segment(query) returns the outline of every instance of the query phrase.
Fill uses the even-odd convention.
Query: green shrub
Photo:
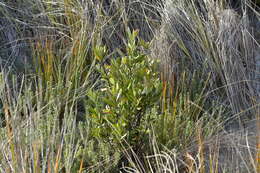
[[[85,145],[81,145],[77,151],[73,165],[73,172],[75,172],[80,169],[81,162],[83,163],[83,167],[88,171],[86,172],[114,172],[118,171],[118,162],[120,161],[121,157],[121,153],[115,149],[114,150],[113,146],[108,143],[99,140],[93,139],[94,140],[89,140]]]
[[[113,148],[113,150],[123,152],[127,151],[136,154],[140,159],[143,154],[152,152],[149,143],[150,136],[155,135],[160,151],[164,148],[175,148],[180,151],[187,148],[197,137],[198,133],[202,133],[204,137],[212,135],[217,129],[218,119],[222,113],[222,109],[218,107],[214,107],[212,103],[207,103],[207,89],[209,82],[210,75],[204,74],[202,70],[198,70],[191,76],[187,73],[183,72],[180,78],[174,84],[161,79],[157,68],[158,64],[154,59],[150,59],[148,55],[144,54],[142,50],[149,48],[148,44],[141,41],[137,42],[137,31],[128,34],[129,39],[126,50],[126,55],[122,54],[122,57],[112,59],[110,63],[103,65],[103,61],[106,54],[106,47],[99,46],[94,49],[94,54],[96,58],[100,63],[96,65],[100,75],[99,82],[95,89],[89,90],[87,94],[86,109],[89,113],[91,137],[102,143],[102,141]],[[132,159],[128,152],[127,157],[128,161]]]
[[[160,81],[158,72],[156,72],[157,64],[155,60],[149,59],[149,57],[140,50],[148,46],[144,41],[136,42],[138,32],[134,31],[133,33],[128,33],[129,40],[127,46],[127,54],[122,56],[121,58],[112,59],[109,65],[97,65],[100,73],[102,83],[98,90],[92,90],[87,93],[89,100],[86,104],[90,113],[92,124],[92,135],[97,138],[120,145],[125,142],[134,148],[134,150],[140,149],[145,139],[148,139],[149,124],[152,117],[147,112],[153,108],[160,100],[162,86]],[[105,53],[105,48],[95,48],[95,55],[100,61]]]

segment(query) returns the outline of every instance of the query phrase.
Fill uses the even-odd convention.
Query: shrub
[[[122,56],[122,58],[118,58],[111,60],[110,64],[105,65],[99,64],[98,69],[101,75],[100,79],[102,82],[98,90],[93,90],[88,92],[89,101],[86,103],[91,117],[92,127],[92,133],[93,137],[116,144],[119,149],[121,144],[129,144],[134,150],[136,152],[144,147],[147,143],[150,122],[152,119],[148,113],[155,105],[159,103],[161,92],[161,84],[158,72],[156,72],[157,63],[153,60],[149,58],[146,54],[142,53],[141,49],[148,45],[143,42],[136,42],[137,30],[132,33],[129,32],[129,40],[127,46],[127,54]],[[97,49],[95,54],[97,59],[103,59],[104,54],[100,51],[104,49]]]

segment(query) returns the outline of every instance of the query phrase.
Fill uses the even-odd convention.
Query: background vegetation
[[[260,53],[259,44],[260,38],[259,1],[253,0],[236,1],[216,0],[106,0],[61,0],[57,1],[47,0],[35,0],[11,1],[5,0],[0,2],[0,146],[0,172],[175,172],[203,173],[234,172],[260,172],[259,133]]]

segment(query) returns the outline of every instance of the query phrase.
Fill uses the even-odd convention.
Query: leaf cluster
[[[139,145],[140,139],[148,135],[148,131],[149,121],[151,122],[151,117],[147,112],[153,108],[157,103],[158,105],[161,96],[162,86],[158,71],[156,71],[158,64],[155,60],[149,58],[142,50],[149,45],[143,41],[137,42],[137,37],[138,31],[128,32],[129,41],[126,48],[127,52],[120,58],[116,58],[111,60],[110,64],[102,65],[102,63],[97,66],[99,73],[100,71],[102,84],[98,90],[93,90],[88,92],[88,95],[90,102],[87,103],[93,125],[92,131],[92,135],[98,138],[102,138],[118,144],[125,142],[136,147]],[[98,60],[102,60],[101,55],[104,55],[104,48],[96,48],[95,55]]]

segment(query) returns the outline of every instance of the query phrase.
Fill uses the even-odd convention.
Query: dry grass
[[[129,172],[146,172],[142,170],[145,170],[151,172],[163,172],[180,173],[178,172],[200,173],[204,172],[209,173],[222,173],[226,172],[243,173],[247,172],[250,173],[254,172],[257,173],[259,169],[258,154],[259,150],[257,142],[258,135],[257,128],[257,120],[253,120],[248,124],[246,129],[238,129],[231,132],[224,132],[220,133],[213,137],[210,137],[210,139],[199,139],[191,146],[184,151],[180,153],[175,150],[168,150],[165,152],[158,150],[156,140],[153,139],[151,142],[154,147],[154,154],[146,157],[147,161],[147,164],[141,166],[147,166],[147,168],[140,169],[140,165],[136,162],[132,169],[126,167],[125,169]]]
[[[201,9],[205,9],[207,18],[204,17],[196,8],[197,5],[191,1],[186,5],[181,1],[167,1],[163,19],[163,23],[155,41],[154,56],[161,58],[163,64],[163,69],[170,79],[174,79],[174,76],[179,76],[180,71],[186,70],[193,74],[193,70],[204,68],[213,74],[211,82],[212,86],[211,90],[221,90],[220,96],[217,92],[213,95],[222,99],[222,103],[229,105],[233,114],[244,114],[243,117],[256,115],[254,107],[259,96],[257,87],[259,84],[258,79],[259,67],[257,58],[259,46],[256,42],[253,33],[256,31],[250,25],[250,18],[246,12],[241,16],[231,9],[225,9],[219,4],[209,1],[205,1]]]

